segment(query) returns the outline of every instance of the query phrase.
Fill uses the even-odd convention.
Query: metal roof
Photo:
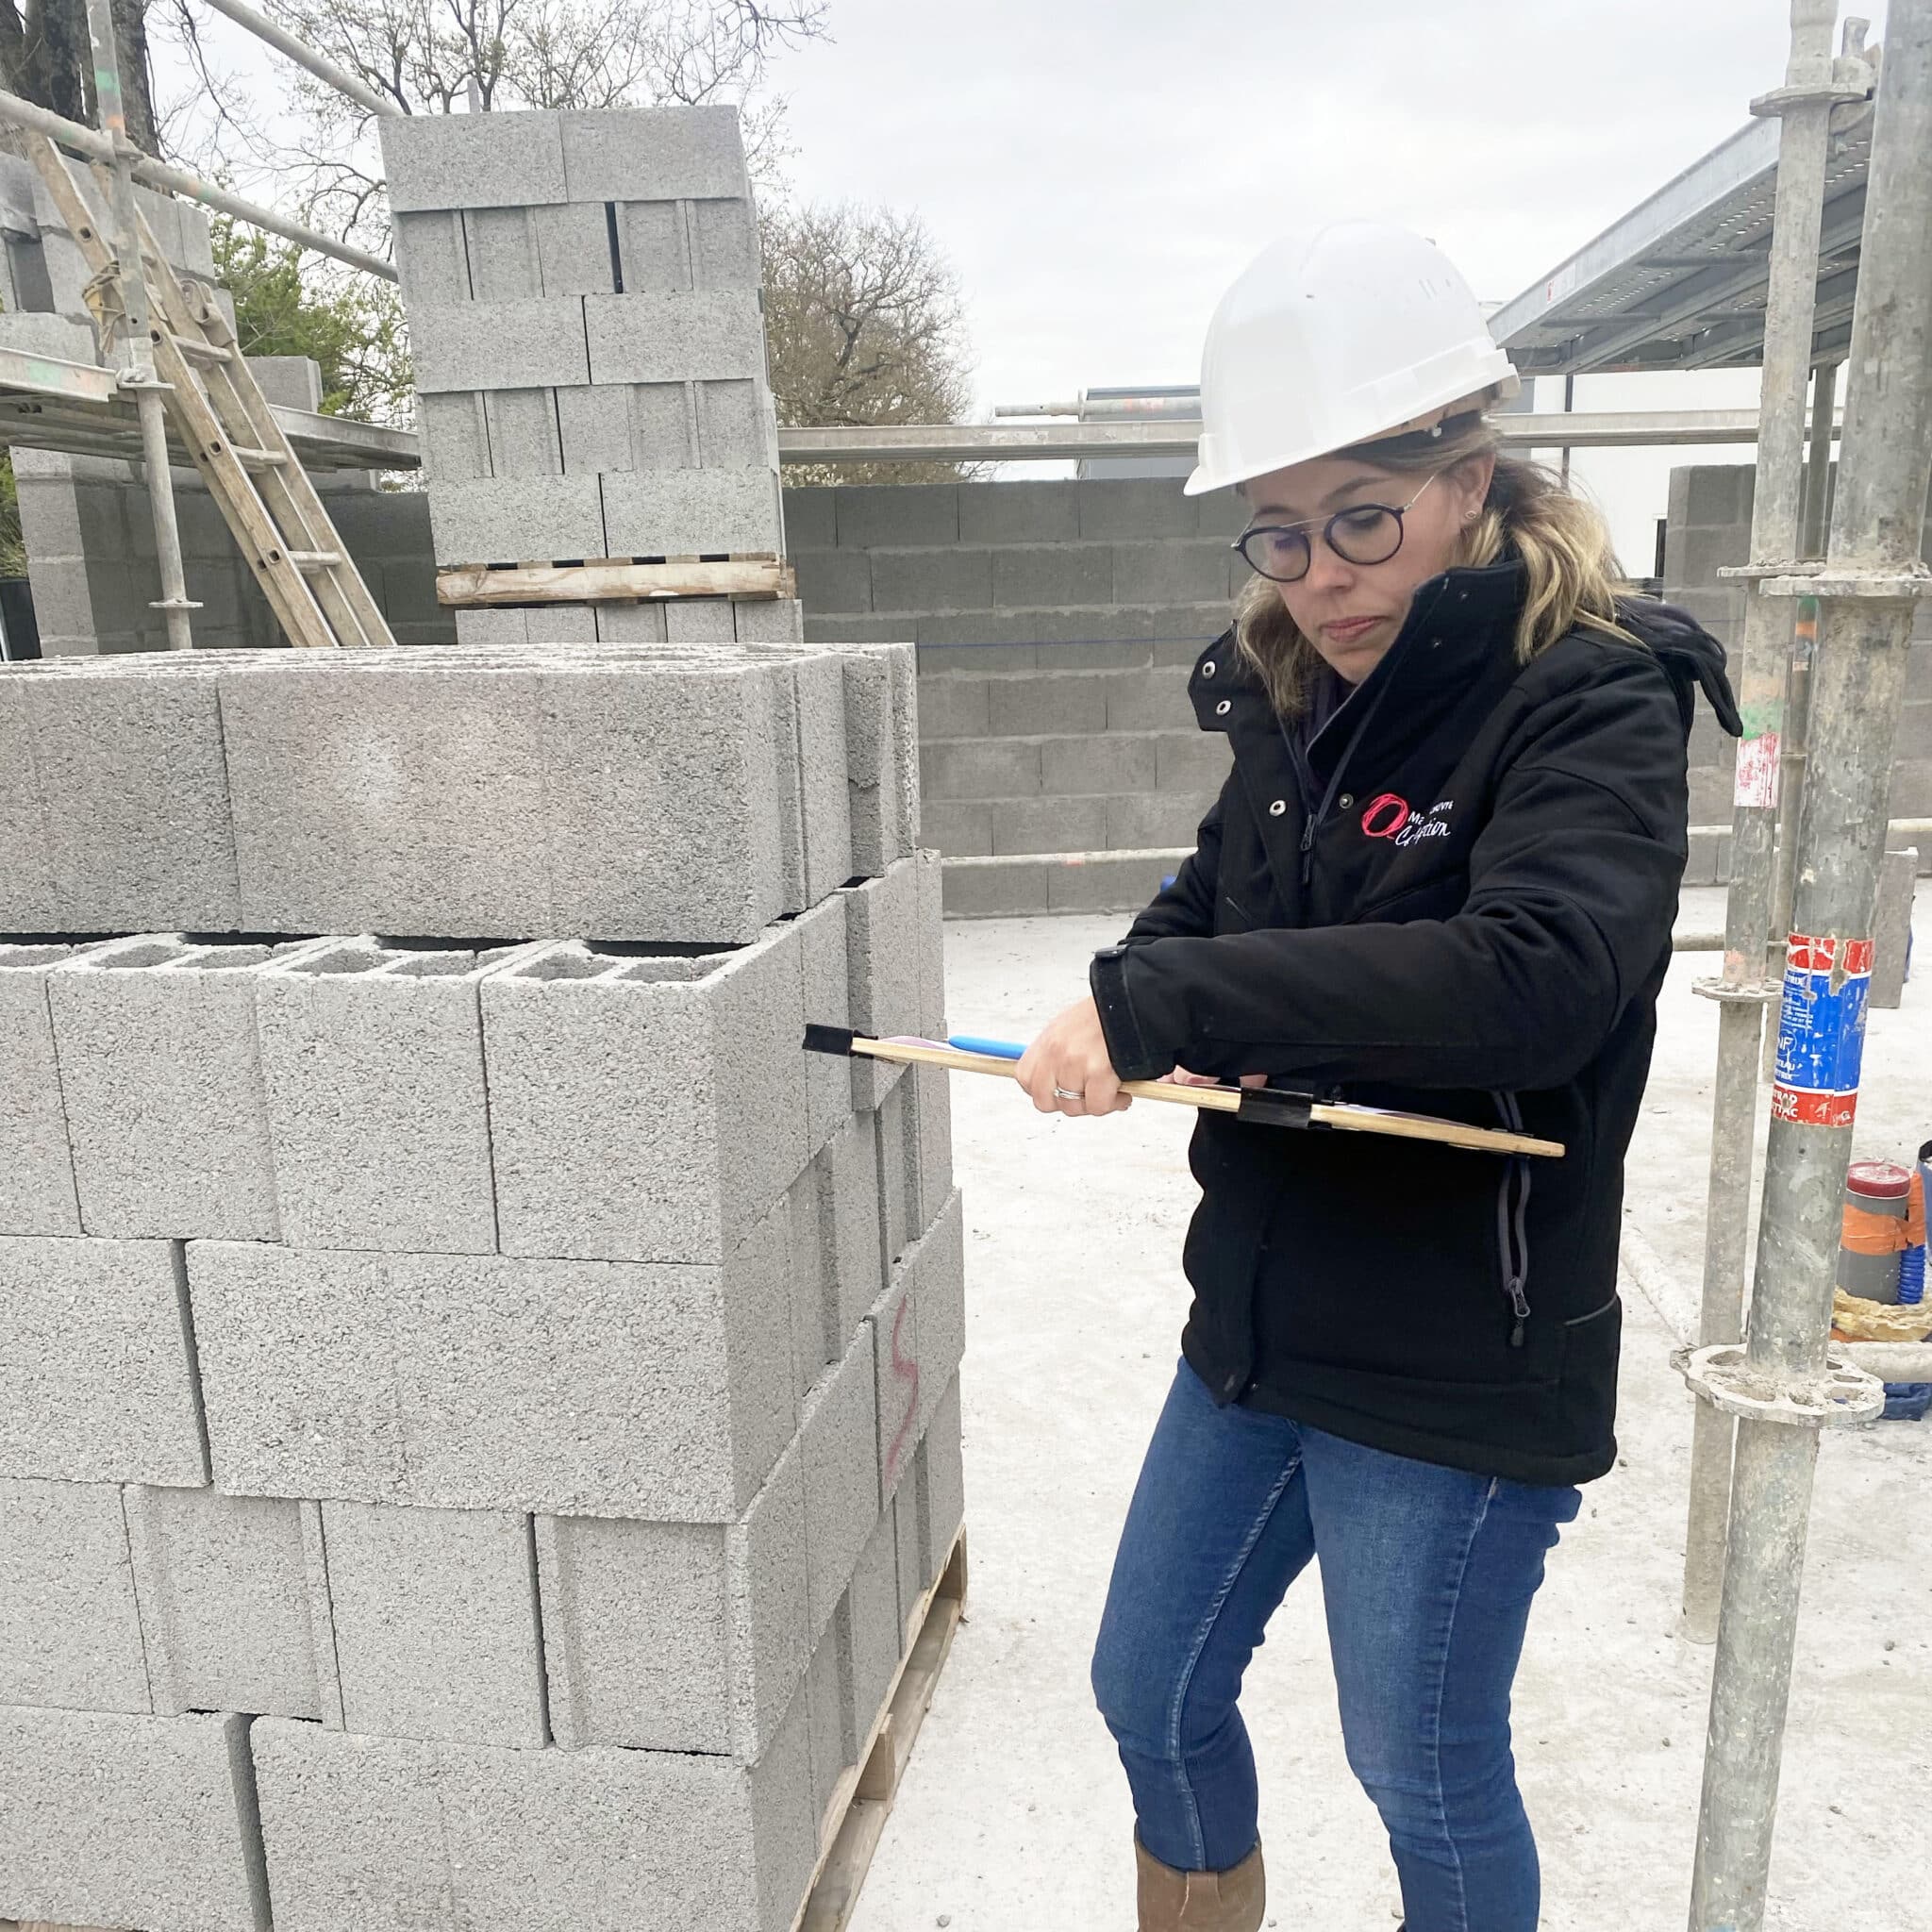
[[[1765,297],[1781,124],[1774,116],[1754,121],[1662,188],[1491,317],[1491,331],[1524,375],[1754,366],[1761,364]],[[1841,359],[1849,344],[1869,159],[1873,105],[1865,98],[1834,108],[1824,211],[1813,355],[1816,361]]]

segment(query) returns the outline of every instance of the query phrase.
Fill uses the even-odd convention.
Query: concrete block
[[[723,1261],[781,1199],[808,1160],[802,943],[794,924],[738,953],[694,958],[615,959],[564,944],[483,980],[482,1004],[500,1246],[507,1255],[692,1263]]]
[[[585,307],[597,299],[569,296],[475,301],[424,308],[411,312],[411,347],[418,391],[538,388],[586,383],[591,379],[586,339]]]
[[[541,292],[550,297],[609,293],[613,291],[615,271],[608,222],[604,206],[593,203],[534,206],[528,211],[535,238]]]
[[[993,849],[995,854],[1089,852],[1104,849],[1107,841],[1108,800],[1096,797],[1057,798],[1045,797],[994,801],[991,808]]]
[[[959,540],[963,542],[999,545],[1072,543],[1080,538],[1078,488],[1072,480],[988,482],[958,485]]]
[[[872,554],[873,608],[879,612],[984,609],[992,603],[991,550],[956,547],[917,550],[874,550]]]
[[[250,356],[245,358],[249,372],[271,405],[319,413],[323,400],[320,365],[312,357],[298,356]]]
[[[927,743],[924,755],[924,784],[928,794],[937,799],[995,799],[1038,795],[1041,789],[1041,753],[1038,741],[987,739]]]
[[[453,210],[398,212],[393,216],[395,258],[404,300],[411,316],[432,306],[470,302],[473,294],[462,213]]]
[[[555,475],[438,482],[428,493],[435,558],[441,565],[582,559],[608,555],[598,478],[594,476]]]
[[[555,391],[549,389],[517,387],[482,391],[482,405],[487,425],[492,476],[521,479],[547,479],[562,475],[564,468]]]
[[[253,969],[276,954],[270,944],[227,943],[199,946],[175,937],[147,937],[118,941],[82,953],[48,975],[47,988],[82,1225],[89,1234],[123,1238],[275,1238],[278,1225],[256,1028]]]
[[[1114,547],[1114,593],[1123,605],[1160,605],[1207,602],[1229,597],[1231,552],[1219,541],[1143,541]]]
[[[0,1235],[79,1235],[81,1231],[67,1129],[58,1076],[46,983],[49,971],[75,957],[75,948],[62,945],[0,945]]]
[[[877,1124],[874,1114],[854,1115],[828,1144],[821,1158],[825,1205],[821,1220],[822,1235],[827,1243],[828,1284],[833,1297],[828,1307],[827,1360],[841,1357],[850,1338],[857,1333],[886,1281]]]
[[[242,1243],[192,1243],[188,1253],[217,1487],[229,1493],[307,1496],[437,1507],[723,1523],[742,1513],[791,1437],[794,1424],[782,1240],[762,1229],[723,1266],[664,1266],[302,1251]],[[383,1351],[371,1355],[370,1334],[385,1337]]]
[[[42,1476],[67,1481],[126,1481],[198,1485],[208,1479],[189,1316],[176,1247],[169,1242],[0,1238],[0,1476]]]
[[[775,473],[778,466],[775,412],[772,396],[762,380],[738,378],[697,382],[692,385],[696,408],[700,461],[708,468],[763,467]]]
[[[249,1721],[237,1715],[158,1717],[0,1707],[0,1910],[23,1921],[75,1926],[142,1926],[149,1932],[267,1932],[270,1921],[248,1758]]]
[[[1098,732],[1090,735],[1046,739],[1041,745],[1042,791],[1051,796],[1088,796],[1154,791],[1157,781],[1157,738],[1151,734]]]
[[[883,1038],[918,1033],[922,962],[919,920],[919,887],[916,863],[910,858],[897,860],[883,875],[845,891],[851,1024],[859,1031]],[[898,1077],[901,1070],[860,1058],[853,1058],[853,1105],[859,1108],[876,1106],[881,1095]]]
[[[1160,791],[1191,793],[1204,802],[1217,792],[1228,777],[1232,758],[1227,741],[1217,734],[1161,733],[1156,740],[1157,784]]]
[[[757,288],[761,283],[762,266],[753,206],[748,196],[734,195],[695,198],[688,204],[694,283],[701,289]]]
[[[784,510],[791,551],[831,549],[837,542],[836,501],[842,492],[834,486],[788,486],[784,492]]]
[[[575,201],[624,201],[649,198],[744,197],[749,193],[741,125],[736,108],[707,105],[573,112],[560,117],[569,195],[554,197]]]
[[[1049,861],[1033,858],[964,856],[947,858],[943,872],[944,908],[947,918],[1007,917],[1043,913],[1047,908]]]
[[[831,1314],[837,1289],[828,1275],[833,1252],[827,1225],[826,1171],[817,1157],[793,1184],[787,1196],[789,1223],[788,1281],[790,1288],[790,1320],[793,1391],[801,1403],[829,1361],[842,1352],[842,1342],[831,1340]]]
[[[733,642],[735,634],[730,600],[723,597],[693,597],[666,600],[664,607],[667,640],[672,643]]]
[[[919,689],[919,721],[922,741],[963,738],[983,738],[991,734],[991,681],[984,678],[936,675],[921,678]]]
[[[699,460],[697,419],[691,384],[677,381],[659,383],[597,383],[556,392],[565,469],[574,474],[695,468]]]
[[[920,1030],[925,1038],[944,1038],[947,1029],[941,871],[940,854],[924,848],[915,855],[920,947]]]
[[[893,1529],[895,1561],[897,1565],[903,1633],[908,1635],[924,1594],[916,1482],[902,1482],[888,1511]]]
[[[1113,601],[1113,551],[1107,545],[1072,543],[1060,545],[1031,543],[997,549],[992,552],[992,602],[996,607],[1030,608],[1041,607],[1107,606]]]
[[[1699,464],[1687,469],[1682,519],[1690,525],[1748,525],[1753,506],[1755,466],[1749,465]],[[1679,472],[1672,471],[1674,495]]]
[[[855,1735],[862,1747],[880,1717],[904,1651],[904,1621],[901,1611],[894,1517],[890,1507],[881,1517],[860,1557],[849,1588],[854,1722]]]
[[[457,643],[463,647],[477,646],[523,645],[528,642],[527,619],[530,611],[525,607],[483,607],[475,608],[458,608],[454,612]]]
[[[7,862],[0,866],[0,930],[14,934],[121,933],[161,930],[232,931],[242,928],[215,679],[205,672],[156,677],[105,663],[88,674],[57,675],[39,666],[0,670],[0,821],[9,827]]]
[[[804,1685],[811,1774],[811,1803],[817,1835],[824,1840],[841,1822],[831,1813],[841,1777],[855,1760],[857,1746],[853,1734],[853,1691],[849,1603],[841,1598],[812,1656]]]
[[[959,487],[955,484],[911,485],[842,485],[836,490],[836,535],[839,547],[880,548],[958,543],[960,540]]]
[[[1147,671],[1111,674],[1107,676],[1108,728],[1110,732],[1155,730],[1179,734],[1188,738],[1209,737],[1224,750],[1226,740],[1222,734],[1200,734],[1187,691],[1189,674],[1178,667],[1162,667]]]
[[[782,824],[788,831],[793,826],[801,858],[794,877],[788,867],[787,909],[800,909],[820,904],[855,874],[843,662],[833,653],[791,656],[779,683],[778,734],[782,747],[789,724],[796,758],[778,759]],[[745,611],[766,608],[741,602],[729,607],[741,623]]]
[[[646,642],[664,642],[667,639],[664,606],[661,601],[631,605],[601,604],[594,608],[596,634],[600,641]]]
[[[255,992],[269,1135],[273,1147],[281,1238],[295,1246],[490,1253],[497,1247],[477,982],[507,957],[503,952],[410,951],[359,940],[307,948],[256,977]]]
[[[781,908],[774,667],[749,663],[693,665],[546,654],[512,660],[409,652],[353,663],[287,663],[238,676],[223,702],[250,926],[258,928],[510,938],[570,933],[608,939],[750,941]],[[612,849],[628,855],[623,869],[607,863]],[[478,841],[474,826],[488,822],[493,838]]]
[[[959,1381],[956,1373],[935,1407],[920,1450],[916,1492],[919,1504],[921,1564],[924,1588],[931,1589],[942,1572],[964,1517],[964,1490]]]
[[[130,1486],[124,1493],[137,1601],[155,1711],[165,1716],[209,1708],[316,1719],[324,1715],[317,1668],[318,1647],[329,1644],[325,1597],[315,1594],[322,1579],[309,1574],[302,1517],[318,1506],[276,1499],[225,1496],[208,1489]]]
[[[796,927],[801,950],[804,1020],[808,1024],[850,1025],[847,905],[844,893],[834,892],[799,918]],[[845,1122],[851,1108],[851,1078],[848,1069],[837,1057],[814,1054],[806,1056],[805,1087],[808,1152],[815,1157]]]
[[[551,110],[514,110],[484,117],[460,114],[390,117],[377,122],[391,211],[487,208],[603,197],[575,195],[567,190],[561,116]]]
[[[1074,486],[1079,500],[1080,538],[1091,541],[1196,537],[1201,525],[1196,500],[1183,495],[1181,477],[1084,478]]]
[[[1074,863],[1052,859],[1041,861],[1049,912],[1138,912],[1149,903],[1159,889],[1162,879],[1175,871],[1191,847],[1191,842],[1180,848],[1148,852],[1118,851],[1088,856]]]
[[[733,603],[734,631],[736,641],[758,643],[804,643],[803,607],[797,598],[739,599]]]
[[[1117,796],[1105,800],[1105,845],[1112,849],[1131,852],[1173,848],[1191,848],[1196,842],[1198,826],[1208,806],[1199,795],[1171,792]]]
[[[591,605],[548,604],[531,607],[527,613],[527,637],[530,644],[541,648],[556,646],[591,643],[597,641],[595,607]]]
[[[142,1650],[120,1489],[112,1484],[0,1479],[0,1704],[144,1713],[151,1709],[148,1669]]]
[[[575,379],[603,383],[674,383],[732,379],[764,382],[765,348],[761,311],[756,289],[585,296],[582,303],[589,347],[589,374]]]
[[[651,294],[688,291],[694,286],[686,205],[674,198],[623,202],[615,206],[623,294]]]
[[[610,555],[624,557],[664,557],[692,555],[775,555],[781,545],[776,475],[761,468],[723,471],[653,471],[605,475],[601,479],[606,536]]]
[[[807,1526],[803,1460],[794,1441],[740,1522],[725,1525],[658,1524],[541,1516],[536,1524],[553,1724],[559,1745],[716,1753],[752,1763],[768,1748],[795,1695],[808,1659]]]
[[[877,1132],[876,1148],[879,1181],[879,1219],[884,1258],[889,1268],[895,1264],[919,1235],[915,1220],[916,1192],[910,1151],[914,1129],[906,1091],[908,1083],[903,1080],[880,1100],[875,1111]]]
[[[920,1239],[914,1260],[921,1372],[918,1434],[924,1439],[931,1428],[935,1412],[948,1384],[956,1381],[965,1350],[964,1231],[961,1197],[956,1189],[951,1191]]]
[[[918,1442],[921,1372],[919,1359],[917,1279],[913,1257],[893,1264],[890,1284],[869,1313],[867,1327],[873,1346],[878,1435],[876,1452],[882,1500],[890,1506],[913,1463]]]
[[[534,219],[537,210],[527,206],[465,209],[461,214],[473,296],[480,302],[534,300],[544,293]]]
[[[539,1748],[548,1742],[537,1591],[536,1557],[527,1517],[510,1512],[405,1507],[327,1500],[321,1507],[334,1653],[341,1694],[341,1728],[357,1733]]]
[[[796,570],[800,598],[815,617],[822,612],[864,612],[872,609],[871,573],[871,553],[861,550],[795,551],[791,558]]]
[[[879,1428],[874,1336],[861,1325],[839,1362],[827,1368],[802,1406],[799,1436],[806,1500],[808,1629],[814,1644],[825,1629],[877,1522],[880,1508]]]
[[[534,1752],[349,1736],[268,1718],[256,1724],[252,1741],[277,1932],[462,1932],[480,1925],[514,1925],[529,1932],[635,1932],[642,1925],[706,1927],[706,1932],[786,1932],[802,1903],[814,1862],[806,1711],[799,1699],[758,1765],[747,1769],[724,1757],[602,1749]]]
[[[1074,673],[1012,676],[989,681],[991,731],[994,737],[1027,737],[1104,731],[1108,728],[1108,701],[1111,679],[1108,674]]]
[[[929,1228],[942,1213],[953,1191],[953,1144],[950,1080],[942,1070],[931,1068],[913,1069],[908,1079],[908,1104],[911,1119],[908,1155],[912,1161],[912,1204],[917,1225]]]

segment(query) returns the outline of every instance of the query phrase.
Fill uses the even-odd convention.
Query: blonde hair
[[[1514,641],[1518,661],[1525,663],[1579,625],[1641,647],[1641,641],[1618,622],[1619,589],[1627,589],[1601,515],[1541,466],[1498,455],[1482,511],[1460,534],[1450,565],[1478,568],[1493,562],[1507,549],[1522,561],[1526,590]],[[1312,675],[1323,660],[1284,607],[1274,582],[1257,574],[1236,598],[1234,630],[1241,656],[1258,675],[1278,712],[1292,719],[1307,709]],[[1496,429],[1478,416],[1453,425],[1432,444],[1405,438],[1403,447],[1362,447],[1347,452],[1378,470],[1416,475],[1443,471],[1501,448]]]

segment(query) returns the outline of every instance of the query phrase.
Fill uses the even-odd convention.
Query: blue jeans
[[[1531,1487],[1400,1457],[1240,1406],[1219,1408],[1184,1361],[1158,1423],[1125,1523],[1092,1666],[1093,1690],[1129,1777],[1141,1841],[1158,1859],[1183,1870],[1221,1870],[1239,1863],[1257,1843],[1257,1794],[1253,1755],[1237,1702],[1245,1667],[1291,1582],[1318,1555],[1347,1759],[1382,1815],[1400,1881],[1408,1932],[1534,1932],[1541,1884],[1535,1844],[1516,1785],[1508,1723],[1510,1690],[1545,1554],[1581,1504],[1576,1489]]]

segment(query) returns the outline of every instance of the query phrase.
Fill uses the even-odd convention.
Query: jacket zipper
[[[1527,1157],[1512,1156],[1507,1158],[1504,1175],[1498,1191],[1498,1230],[1504,1291],[1509,1300],[1514,1319],[1508,1343],[1513,1350],[1524,1347],[1526,1323],[1532,1312],[1525,1294],[1529,1257],[1526,1222],[1534,1176]],[[1492,1095],[1505,1125],[1514,1132],[1525,1131],[1521,1107],[1513,1091],[1497,1091]]]
[[[1369,698],[1337,763],[1319,805],[1314,802],[1313,780],[1302,747],[1277,712],[1276,721],[1295,774],[1304,811],[1304,824],[1299,843],[1301,883],[1305,891],[1312,882],[1315,838],[1341,792],[1351,758],[1365,736],[1391,685],[1387,678]],[[1353,698],[1341,707],[1308,741],[1312,744],[1348,709]]]

